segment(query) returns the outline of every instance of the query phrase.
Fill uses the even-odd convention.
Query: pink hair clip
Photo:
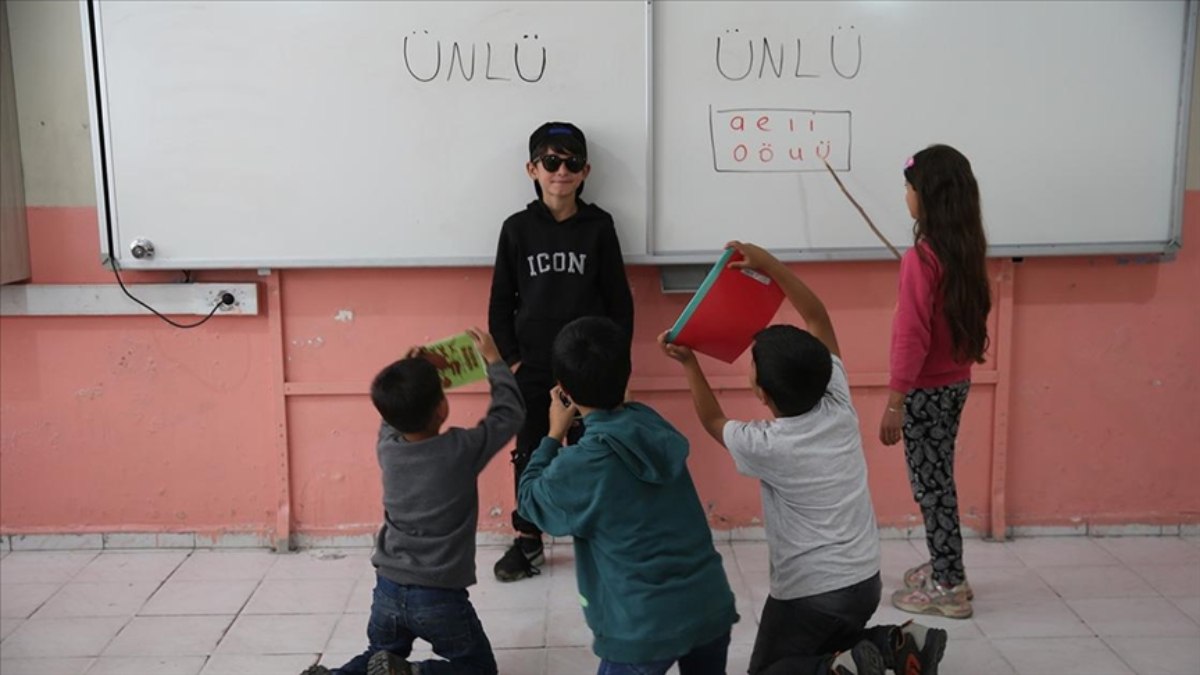
[[[913,157],[910,157],[905,161],[904,168],[905,169],[911,168],[914,164],[915,162]]]

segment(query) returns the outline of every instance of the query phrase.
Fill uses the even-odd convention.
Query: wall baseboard
[[[269,533],[140,533],[120,532],[116,533],[53,533],[0,535],[0,553],[27,551],[105,550],[183,549],[271,549],[274,541]],[[1092,537],[1156,536],[1171,537],[1200,537],[1200,523],[1189,522],[1172,524],[1083,524],[1068,526],[1015,526],[1008,528],[1009,538],[1087,536]],[[351,535],[310,535],[299,533],[292,536],[294,549],[368,549],[374,545],[375,535],[371,533]],[[766,540],[765,529],[760,526],[711,531],[716,543],[761,542]],[[906,528],[880,527],[881,540],[923,540],[925,535],[923,526]],[[476,546],[506,546],[512,541],[512,534],[480,531],[476,535]],[[964,526],[963,538],[982,539],[986,533]],[[566,544],[571,542],[571,537],[551,537],[552,544]]]

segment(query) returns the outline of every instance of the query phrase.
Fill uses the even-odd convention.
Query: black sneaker
[[[539,566],[545,563],[544,547],[540,538],[522,537],[515,537],[514,543],[494,566],[494,574],[499,581],[514,581],[534,576],[540,574]]]
[[[382,649],[373,654],[367,663],[367,675],[413,675],[414,670],[411,664],[397,655]]]
[[[946,648],[948,635],[944,629],[930,628],[910,621],[891,631],[892,654],[891,669],[903,675],[936,675]]]
[[[884,675],[886,669],[884,663],[883,656],[876,646],[870,642],[863,640],[856,644],[850,651],[836,654],[827,666],[828,673],[832,675]]]

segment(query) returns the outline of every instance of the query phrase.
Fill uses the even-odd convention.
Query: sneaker
[[[947,632],[941,629],[925,627],[910,620],[892,631],[890,641],[892,645],[892,670],[899,675],[936,675],[940,661],[944,655],[947,639]]]
[[[932,574],[932,562],[927,562],[908,570],[904,573],[903,582],[906,589],[914,589],[923,587],[926,579],[931,578]],[[967,600],[974,600],[974,593],[965,577],[962,583],[952,588],[952,590],[965,593]]]
[[[959,619],[969,618],[973,613],[971,604],[964,592],[941,586],[931,578],[927,578],[923,587],[896,590],[892,596],[892,604],[897,608],[910,613],[938,615]]]
[[[499,581],[514,581],[534,576],[541,573],[539,567],[545,563],[544,547],[540,538],[524,537],[517,536],[512,545],[494,567],[494,574]]]
[[[404,659],[393,653],[383,650],[374,653],[369,660],[367,666],[367,675],[414,675],[416,669]]]
[[[832,675],[885,675],[885,666],[882,654],[874,644],[865,640],[855,645],[849,652],[836,653],[828,666],[828,672]]]

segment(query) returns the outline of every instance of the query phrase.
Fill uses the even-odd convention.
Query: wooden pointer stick
[[[900,259],[901,255],[897,249],[888,241],[876,227],[865,211],[848,191],[834,170],[826,160],[822,158],[823,163],[834,179],[840,189],[860,213],[876,236],[882,241],[896,258]]]

